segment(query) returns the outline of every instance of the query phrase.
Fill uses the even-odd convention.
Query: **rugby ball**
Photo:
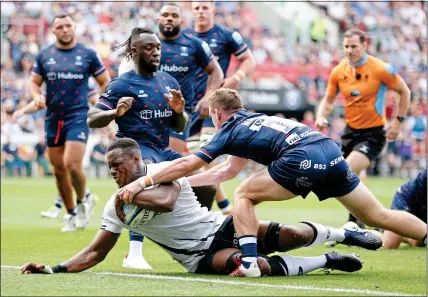
[[[122,210],[125,217],[125,224],[133,228],[137,228],[142,225],[146,224],[149,221],[155,216],[155,212],[149,210],[143,209],[135,205],[131,204],[125,204],[122,206]]]

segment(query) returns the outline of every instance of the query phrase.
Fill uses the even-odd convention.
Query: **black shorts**
[[[207,253],[205,257],[201,259],[195,273],[200,274],[224,274],[216,270],[212,266],[212,262],[215,254],[219,251],[228,248],[233,248],[240,249],[238,239],[234,227],[233,220],[233,216],[229,215],[225,220],[218,230]],[[263,242],[258,240],[257,243],[258,254],[261,256],[267,255],[276,251],[270,250],[265,246]]]
[[[344,133],[342,136],[342,151],[345,158],[347,158],[352,151],[357,151],[367,156],[367,158],[371,161],[377,158],[380,154],[386,142],[386,133],[383,126],[365,129],[354,129],[348,126],[346,126]]]

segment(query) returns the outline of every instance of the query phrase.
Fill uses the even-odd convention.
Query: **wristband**
[[[234,73],[233,78],[239,82],[241,81],[241,79],[236,73],[235,75]]]
[[[67,266],[64,264],[58,264],[60,265],[56,265],[52,267],[53,274],[54,273],[66,273],[67,271]]]
[[[143,189],[150,186],[154,185],[154,183],[152,177],[149,175],[147,175],[143,177],[138,179],[139,183],[139,184]]]
[[[246,75],[244,71],[240,69],[234,74],[241,73],[242,74],[242,78],[240,79],[243,79]]]

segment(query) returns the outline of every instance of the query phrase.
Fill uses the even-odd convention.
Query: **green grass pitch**
[[[103,263],[87,272],[76,274],[42,275],[21,275],[17,267],[28,261],[37,262],[53,265],[68,259],[88,244],[92,239],[98,229],[104,204],[116,188],[113,180],[88,180],[88,186],[101,198],[90,225],[84,230],[72,233],[61,233],[62,219],[42,219],[39,214],[55,200],[56,192],[53,179],[2,179],[1,191],[1,295],[50,295],[54,296],[67,295],[103,296],[148,295],[192,295],[196,296],[209,295],[248,295],[337,296],[376,295],[380,296],[403,295],[426,295],[426,248],[410,248],[403,244],[399,250],[366,251],[362,249],[343,246],[337,246],[333,249],[347,253],[359,253],[365,262],[362,270],[352,274],[333,271],[328,276],[319,270],[304,276],[284,278],[236,279],[237,278],[189,274],[165,252],[147,239],[144,244],[144,254],[149,263],[155,268],[150,272],[122,268],[121,263],[128,249],[128,232],[122,235],[117,245]],[[312,195],[305,200],[298,198],[291,201],[263,203],[256,208],[260,219],[276,221],[289,224],[295,224],[302,220],[309,220],[334,226],[341,226],[347,218],[346,210],[334,198],[321,203]],[[404,180],[370,178],[367,182],[368,186],[385,206],[389,206],[395,190]],[[323,246],[293,251],[289,254],[309,256],[321,254],[331,250]],[[239,181],[234,179],[224,186],[230,198]]]

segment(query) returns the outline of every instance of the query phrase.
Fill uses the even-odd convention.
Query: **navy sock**
[[[76,208],[72,208],[71,210],[68,210],[68,214],[73,215],[71,216],[75,216],[77,213]]]
[[[145,237],[140,234],[130,231],[129,232],[129,240],[132,241],[136,241],[143,242],[144,238]]]
[[[241,263],[245,268],[249,268],[251,264],[257,260],[257,240],[256,236],[250,235],[246,235],[248,236],[243,236],[238,239],[239,243],[242,253],[242,259]]]
[[[226,199],[222,201],[217,203],[218,206],[223,213],[227,213],[227,212],[231,211],[231,206],[228,199],[226,197]]]

